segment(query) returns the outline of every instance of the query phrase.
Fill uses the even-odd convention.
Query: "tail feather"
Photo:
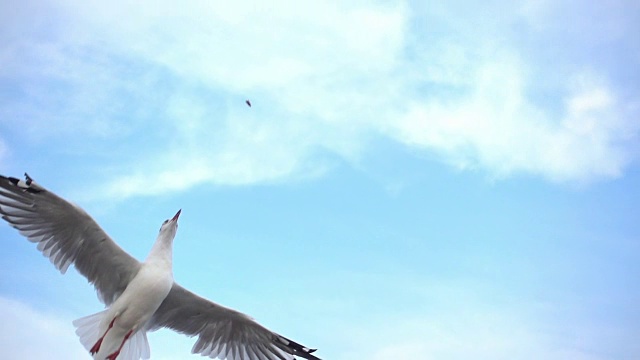
[[[73,321],[73,324],[76,328],[76,334],[79,336],[81,344],[82,344],[88,352],[98,340],[100,338],[99,329],[100,323],[107,310],[105,310],[100,312],[90,315],[83,317]]]
[[[102,335],[99,330],[100,324],[107,310],[103,311],[74,320],[73,324],[76,328],[76,333],[79,337],[81,343],[88,352]],[[125,343],[117,360],[129,360],[150,359],[150,348],[147,337],[145,328],[142,328],[130,337]]]
[[[150,349],[145,329],[141,329],[134,334],[133,334],[125,344],[119,356],[118,355],[118,360],[122,359],[127,360],[150,359]]]

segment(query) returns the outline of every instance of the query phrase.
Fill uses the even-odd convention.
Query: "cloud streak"
[[[377,279],[377,283],[388,284],[383,291],[395,294],[398,306],[388,308],[383,317],[374,311],[362,322],[345,321],[335,327],[342,330],[341,339],[346,339],[345,349],[337,358],[347,359],[356,357],[379,360],[399,358],[461,360],[470,358],[492,360],[508,359],[531,360],[544,358],[554,360],[600,360],[632,356],[640,350],[635,344],[633,329],[612,321],[602,321],[586,317],[581,312],[589,313],[595,309],[586,309],[583,302],[537,300],[521,298],[510,291],[477,280],[462,282],[451,280],[436,282],[425,281],[412,284],[404,278],[394,281]],[[407,306],[410,302],[417,305]]]
[[[72,359],[81,359],[88,356],[76,338],[71,322],[49,314],[38,311],[23,303],[9,298],[0,297],[0,315],[3,320],[3,324],[0,328],[0,335],[3,351],[3,357],[10,359],[39,358]]]
[[[469,90],[469,94],[454,102],[432,101],[416,102],[402,119],[391,127],[390,131],[401,142],[414,146],[436,150],[457,167],[490,169],[496,176],[504,176],[516,173],[534,173],[556,181],[589,181],[600,178],[618,177],[635,155],[629,152],[637,135],[639,124],[623,109],[619,109],[619,101],[609,88],[583,74],[575,75],[579,84],[568,89],[563,104],[562,114],[558,116],[550,115],[545,109],[535,106],[526,97],[522,69],[507,60],[500,60],[479,67],[474,84]]]
[[[585,183],[619,176],[637,156],[638,92],[622,88],[612,63],[601,59],[574,64],[573,54],[542,48],[539,39],[554,39],[559,47],[566,41],[583,45],[575,53],[589,51],[580,32],[569,32],[568,38],[560,36],[558,12],[573,6],[570,1],[559,7],[549,3],[491,4],[481,10],[496,16],[477,17],[474,8],[460,3],[424,8],[409,2],[382,2],[375,4],[312,2],[303,6],[287,0],[263,5],[247,2],[233,3],[193,1],[177,8],[170,1],[131,7],[74,1],[64,6],[50,5],[64,22],[57,23],[52,33],[30,32],[24,41],[13,41],[1,56],[13,71],[2,75],[20,83],[23,93],[15,104],[2,112],[7,127],[22,126],[37,139],[72,135],[89,143],[92,151],[108,152],[103,193],[124,197],[181,190],[200,183],[249,184],[313,177],[325,173],[338,158],[357,164],[381,136],[421,151],[436,153],[443,161],[461,169],[478,169],[494,177],[532,173],[552,181]],[[613,52],[632,46],[617,26],[599,38],[599,46]],[[622,27],[631,25],[624,13],[610,11],[604,21],[619,21]],[[587,10],[575,13],[577,25],[582,24],[593,14]],[[256,106],[247,111],[242,102],[249,96]],[[23,12],[23,17],[44,17]]]

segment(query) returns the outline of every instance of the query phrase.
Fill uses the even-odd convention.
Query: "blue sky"
[[[175,280],[201,295],[247,313],[275,331],[316,348],[324,359],[627,359],[640,357],[640,229],[636,223],[639,210],[640,52],[640,7],[635,1],[492,1],[482,2],[358,1],[350,2],[316,1],[230,2],[216,1],[95,2],[91,1],[0,3],[0,170],[3,175],[19,176],[26,170],[38,182],[86,209],[123,248],[143,260],[162,221],[183,208],[174,254]],[[102,309],[92,289],[74,270],[63,276],[24,239],[8,226],[0,226],[0,344],[9,358],[86,358],[70,321]],[[150,335],[153,359],[188,359],[193,340],[167,330]]]

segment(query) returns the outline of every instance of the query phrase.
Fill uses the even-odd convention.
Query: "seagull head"
[[[160,229],[160,234],[165,234],[171,237],[171,238],[175,237],[176,231],[177,233],[178,223],[178,219],[181,213],[181,208],[174,216],[173,218],[165,220],[162,225]]]

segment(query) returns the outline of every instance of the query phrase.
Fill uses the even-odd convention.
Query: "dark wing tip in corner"
[[[8,177],[7,179],[14,185],[17,186],[20,180],[16,178],[12,177]]]
[[[33,179],[28,175],[29,174],[25,172],[24,174],[26,179],[26,183],[29,187],[33,181]]]
[[[289,350],[292,355],[305,358],[306,359],[310,359],[312,360],[314,359],[321,360],[315,356],[311,354],[318,350],[316,349],[312,349],[308,348],[285,337],[277,334],[277,339]]]
[[[43,191],[43,189],[39,187],[27,173],[25,173],[26,182],[19,179],[13,177],[9,177],[7,178],[13,185],[18,187],[22,190],[26,192],[33,193],[39,193]]]

